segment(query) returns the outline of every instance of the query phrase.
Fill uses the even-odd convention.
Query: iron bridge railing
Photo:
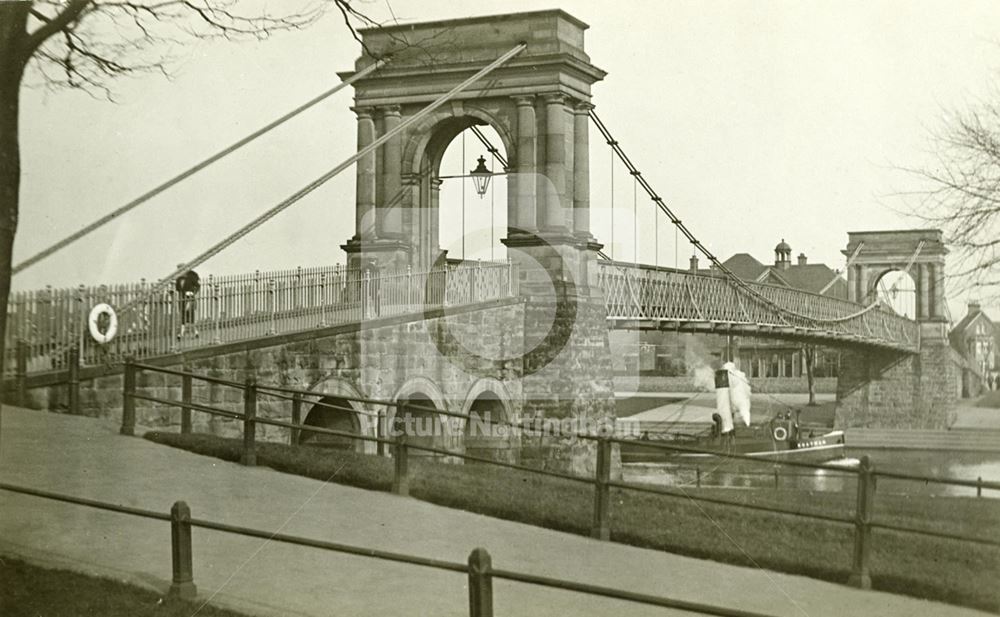
[[[153,293],[148,282],[16,292],[10,296],[7,328],[5,376],[15,376],[20,371],[31,372],[66,369],[77,352],[82,366],[122,361],[126,356],[143,359],[195,348],[415,312],[445,306],[457,306],[517,296],[517,267],[508,261],[464,262],[421,272],[409,269],[364,271],[337,266],[307,268],[203,278],[200,291],[190,302],[172,288]],[[116,337],[107,344],[97,344],[87,332],[90,309],[101,302],[116,307],[135,305],[133,310],[119,311]]]
[[[919,343],[919,328],[917,323],[880,306],[868,309],[852,302],[784,287],[754,283],[749,285],[768,301],[785,310],[780,311],[734,285],[725,278],[670,269],[656,268],[619,262],[601,261],[597,275],[605,294],[608,319],[687,323],[707,322],[719,325],[738,326],[761,330],[776,329],[782,333],[824,339],[853,341],[909,351],[917,350]]]

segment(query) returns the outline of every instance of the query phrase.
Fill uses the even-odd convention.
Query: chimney
[[[968,312],[969,316],[978,314],[981,310],[981,306],[979,300],[972,300],[974,301],[969,301],[968,306]]]
[[[697,255],[692,255],[690,258],[690,271],[696,274],[699,269],[699,261]]]
[[[800,253],[797,258],[798,261],[796,265],[803,266],[807,265],[807,257],[804,253]]]

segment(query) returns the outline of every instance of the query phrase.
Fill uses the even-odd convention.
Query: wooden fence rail
[[[483,547],[472,550],[465,564],[333,542],[222,523],[192,517],[191,509],[184,500],[173,503],[169,514],[4,483],[0,483],[0,490],[144,518],[169,522],[171,526],[171,584],[167,595],[191,601],[197,598],[193,561],[194,550],[191,530],[199,528],[282,543],[463,574],[467,576],[470,617],[492,617],[494,605],[493,580],[499,579],[653,606],[721,617],[773,617],[766,614],[640,593],[514,571],[494,568],[490,554]]]
[[[242,389],[244,394],[243,413],[215,408],[188,400],[174,401],[139,394],[136,390],[136,373],[140,370],[160,372],[192,379],[218,380],[190,373],[127,362],[123,398],[122,435],[133,435],[135,425],[135,399],[143,400],[234,419],[243,424],[241,462],[245,465],[256,465],[256,425],[261,424],[369,442],[389,447],[394,458],[392,493],[408,496],[410,479],[409,458],[411,450],[482,463],[589,484],[595,488],[591,536],[606,541],[611,537],[611,509],[610,488],[656,494],[662,496],[767,512],[776,515],[789,515],[854,526],[854,546],[851,573],[847,583],[868,590],[871,586],[870,561],[873,528],[880,528],[952,540],[1000,547],[999,539],[967,536],[932,530],[873,523],[877,473],[868,456],[863,457],[859,470],[836,470],[857,475],[857,497],[854,517],[846,518],[819,513],[737,502],[649,485],[612,481],[610,475],[612,446],[616,444],[634,444],[638,441],[591,434],[581,434],[576,437],[596,441],[597,463],[594,477],[578,476],[520,465],[409,442],[405,431],[394,431],[394,435],[381,434],[375,437],[300,423],[301,405],[303,395],[322,396],[320,394],[258,384],[250,377],[244,383],[224,382],[228,386]],[[298,401],[298,414],[293,413],[293,423],[257,416],[257,400],[262,392],[271,395],[270,389],[291,394],[294,401]],[[976,487],[980,494],[983,489],[1000,490],[1000,483],[993,482],[952,480],[886,472],[882,476]],[[716,453],[691,448],[646,442],[640,443],[647,447],[710,454]],[[406,403],[367,400],[389,407],[396,407],[398,413],[424,408]],[[830,470],[830,466],[777,460],[774,465]],[[739,459],[740,455],[718,455],[727,458]],[[317,402],[321,406],[335,406]],[[517,424],[501,423],[509,427]]]

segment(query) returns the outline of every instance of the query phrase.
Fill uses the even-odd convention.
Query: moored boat
[[[783,418],[773,419],[768,423],[722,433],[719,429],[718,422],[697,434],[683,433],[673,433],[667,430],[642,432],[638,439],[623,442],[620,446],[622,463],[647,462],[664,462],[730,455],[750,456],[764,460],[789,460],[807,462],[824,462],[844,457],[844,432],[839,429],[820,433],[815,429],[800,429],[797,420],[793,420],[789,411]]]
[[[693,433],[674,432],[667,430],[644,430],[639,432],[639,438],[619,444],[622,463],[649,462],[666,462],[686,459],[738,455],[770,460],[790,460],[808,462],[824,462],[843,458],[845,448],[843,431],[835,430],[817,433],[817,429],[801,429],[798,409],[793,420],[791,410],[762,424],[750,424],[750,382],[743,373],[728,362],[715,372],[716,413],[712,415],[713,424]],[[735,415],[743,420],[745,427],[737,430],[734,420]]]

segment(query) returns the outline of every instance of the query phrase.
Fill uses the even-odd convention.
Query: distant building
[[[747,253],[737,253],[725,260],[722,264],[737,276],[746,281],[782,286],[841,299],[848,299],[848,289],[846,281],[839,272],[822,263],[808,263],[807,257],[803,252],[798,255],[796,263],[791,262],[792,247],[783,239],[774,249],[775,257],[773,265],[765,265]],[[691,270],[703,274],[716,274],[714,269],[699,269],[697,257],[691,257]]]
[[[748,253],[737,253],[722,262],[724,266],[745,281],[791,288],[816,294],[846,300],[848,296],[847,282],[837,271],[822,263],[809,263],[805,253],[799,254],[795,263],[791,262],[792,248],[783,238],[774,248],[774,262],[770,265],[763,264]],[[752,377],[785,378],[797,378],[806,375],[806,361],[802,346],[788,341],[740,337],[737,342],[736,358],[742,370]],[[839,352],[826,348],[817,348],[814,363],[814,377],[836,377],[839,369]],[[697,258],[692,258],[691,269],[702,274],[714,274],[714,269],[698,269]]]
[[[971,367],[987,380],[992,376],[995,380],[1000,374],[1000,325],[996,324],[982,309],[978,302],[969,302],[967,314],[952,328],[949,334],[950,342],[953,348],[964,357]]]

